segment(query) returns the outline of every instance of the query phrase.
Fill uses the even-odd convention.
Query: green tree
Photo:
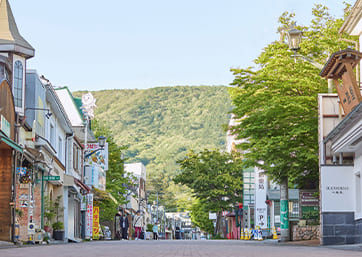
[[[190,214],[192,223],[196,226],[200,228],[200,229],[209,233],[213,235],[214,231],[213,221],[209,219],[209,211],[203,203],[198,200],[197,200],[195,201],[194,201],[191,207],[191,212]]]
[[[271,179],[281,184],[281,200],[283,196],[282,191],[287,193],[288,181],[301,187],[308,188],[316,188],[318,184],[318,110],[317,97],[318,93],[327,92],[327,83],[319,75],[320,71],[308,62],[300,61],[291,57],[292,53],[284,42],[283,35],[281,41],[272,43],[265,47],[260,55],[255,61],[258,69],[249,68],[245,69],[231,69],[235,76],[233,83],[235,87],[229,90],[235,107],[233,112],[240,123],[230,129],[241,139],[249,139],[237,147],[247,150],[244,155],[246,166],[259,166],[264,169]],[[300,53],[316,62],[323,64],[328,56],[334,52],[347,47],[347,43],[339,40],[338,30],[344,20],[334,18],[328,14],[328,9],[320,5],[316,5],[313,9],[313,17],[310,27],[297,27],[304,32]],[[286,12],[279,18],[280,25],[279,32],[288,29],[294,22],[294,14]]]
[[[227,210],[231,207],[242,201],[242,161],[231,154],[227,153],[223,153],[217,150],[208,150],[206,149],[198,153],[191,150],[184,159],[179,160],[176,162],[180,165],[181,171],[174,179],[175,183],[180,183],[189,187],[192,191],[194,197],[200,201],[207,210],[217,213],[217,221],[214,233],[217,234],[220,232],[221,215],[222,211]]]

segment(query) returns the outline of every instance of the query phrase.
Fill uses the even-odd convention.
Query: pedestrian
[[[127,214],[128,213],[124,212],[123,216],[120,217],[120,225],[122,236],[122,240],[127,240],[128,238],[128,233],[129,223],[128,219]]]
[[[122,236],[121,235],[122,230],[121,232],[121,227],[120,220],[122,215],[120,211],[117,214],[116,212],[115,218],[116,224],[116,228],[115,239],[117,240],[121,240]]]
[[[134,219],[133,225],[135,229],[135,240],[137,240],[141,239],[141,233],[143,225],[143,217],[140,215],[140,211],[138,211],[137,210],[136,215]]]
[[[153,227],[152,229],[153,233],[153,238],[154,240],[158,240],[158,224],[160,223],[156,222]]]

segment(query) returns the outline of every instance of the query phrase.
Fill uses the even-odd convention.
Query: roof
[[[346,71],[346,67],[345,69],[344,64],[347,60],[350,64],[351,63],[353,69],[356,65],[357,65],[362,57],[362,53],[358,51],[348,48],[347,49],[333,53],[325,65],[320,73],[321,77],[337,79],[341,77]]]
[[[346,33],[350,35],[355,35],[359,36],[360,31],[357,30],[360,28],[358,28],[361,22],[362,16],[362,0],[357,0],[353,7],[352,7],[350,12],[348,16],[345,20],[345,22],[344,22],[339,30],[339,33]]]
[[[83,114],[80,109],[68,87],[64,86],[66,87],[60,87],[54,88],[54,89],[63,105],[64,108],[72,124],[72,126],[80,126],[84,125]]]
[[[352,124],[357,121],[360,121],[362,114],[362,102],[360,102],[339,124],[330,132],[324,140],[324,143],[326,143],[330,140],[337,136],[345,129]]]
[[[34,49],[20,34],[18,29],[11,9],[8,0],[1,0],[0,7],[0,51],[5,51],[14,52],[19,54],[27,58],[33,57],[35,53]]]

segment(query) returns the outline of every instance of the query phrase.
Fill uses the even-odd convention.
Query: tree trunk
[[[220,231],[221,220],[221,216],[222,212],[218,211],[217,214],[216,224],[214,230],[214,234],[217,235],[219,234],[221,230]]]
[[[283,242],[288,241],[290,240],[289,225],[289,214],[288,209],[289,211],[288,204],[288,178],[286,178],[281,182],[280,187],[280,212],[281,234],[280,241]]]

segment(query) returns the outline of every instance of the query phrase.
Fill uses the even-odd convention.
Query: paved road
[[[356,256],[362,257],[362,251],[351,251],[321,247],[300,246],[290,245],[279,245],[275,243],[239,241],[221,241],[109,241],[91,242],[75,244],[49,245],[4,249],[0,249],[0,257],[74,257],[156,257],[179,257],[183,256],[208,257],[239,257],[243,256],[248,257],[279,257],[283,256],[288,257],[332,257],[339,256],[343,257]]]

